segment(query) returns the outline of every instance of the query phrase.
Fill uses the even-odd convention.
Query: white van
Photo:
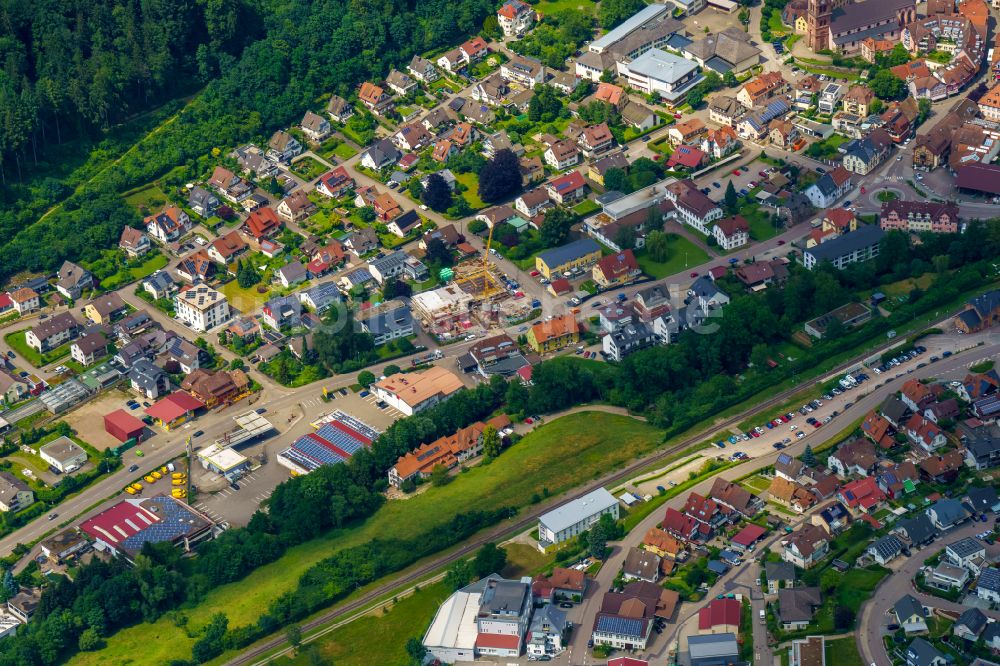
[[[765,624],[766,622],[765,610],[761,609],[759,612],[759,619],[761,624]]]

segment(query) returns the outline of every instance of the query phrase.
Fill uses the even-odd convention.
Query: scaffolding
[[[494,275],[495,266],[489,260],[494,226],[490,226],[487,242],[483,252],[482,262],[471,262],[472,266],[464,267],[460,266],[456,272],[455,282],[466,292],[481,300],[487,300],[506,291]]]

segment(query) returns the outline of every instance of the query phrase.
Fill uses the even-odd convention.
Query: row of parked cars
[[[922,346],[917,346],[912,350],[904,352],[888,361],[873,368],[875,374],[880,374],[907,361],[914,359],[921,354],[926,353],[926,348]],[[951,352],[947,351],[942,354],[945,357],[951,356]],[[937,357],[931,357],[932,362],[938,360]]]

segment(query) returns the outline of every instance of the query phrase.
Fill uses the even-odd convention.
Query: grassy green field
[[[326,167],[315,158],[307,156],[294,162],[291,167],[291,171],[305,180],[309,181],[320,176],[326,171]]]
[[[589,215],[601,209],[600,205],[591,199],[586,199],[573,206],[573,210],[577,215],[584,216]]]
[[[771,479],[765,477],[758,474],[750,477],[742,481],[741,485],[757,495],[765,491],[770,487]]]
[[[371,664],[404,664],[409,662],[405,647],[407,640],[411,637],[421,637],[429,625],[439,604],[451,594],[449,588],[443,583],[437,583],[421,590],[401,600],[390,608],[358,619],[320,638],[312,645],[304,646],[295,657],[283,657],[271,661],[275,666],[308,665],[318,663],[346,666],[367,666]],[[322,658],[319,662],[309,653],[314,651]]]
[[[760,206],[755,203],[751,203],[740,208],[740,214],[747,220],[750,227],[750,235],[753,240],[758,241],[768,240],[777,234],[780,230],[776,228],[774,222],[770,220],[765,212],[760,210]]]
[[[653,261],[645,251],[639,251],[636,256],[638,262],[644,273],[655,279],[660,279],[683,271],[691,267],[696,266],[709,260],[709,256],[705,251],[683,236],[668,233],[669,245],[669,255],[666,262],[660,263]]]
[[[155,184],[151,184],[147,186],[127,193],[124,197],[126,203],[134,207],[141,212],[148,210],[151,211],[164,205],[168,201],[167,196],[159,186]]]
[[[477,210],[485,208],[487,204],[478,196],[478,177],[476,173],[468,172],[470,173],[456,174],[456,180],[467,188],[462,195],[471,207]]]
[[[522,543],[512,543],[503,546],[507,553],[507,564],[501,573],[504,576],[511,579],[540,574],[553,565],[555,558],[555,553],[544,553],[534,546]]]
[[[833,640],[826,642],[825,648],[826,662],[838,666],[863,666],[862,660],[857,648],[856,640],[852,637]]]
[[[333,154],[344,160],[354,157],[357,153],[351,146],[345,143],[341,143],[332,150]]]
[[[478,466],[459,475],[450,484],[424,492],[405,501],[389,502],[361,526],[332,532],[323,538],[292,548],[277,562],[261,567],[244,580],[212,590],[198,605],[182,610],[189,619],[187,628],[179,628],[168,617],[151,624],[139,624],[108,638],[105,650],[78,654],[68,663],[95,666],[162,664],[189,654],[193,640],[187,636],[205,626],[214,612],[226,612],[232,627],[254,622],[272,600],[295,587],[300,576],[312,565],[336,552],[389,533],[400,539],[412,538],[451,519],[456,513],[491,508],[506,504],[522,506],[543,486],[554,496],[619,467],[662,446],[662,431],[626,416],[597,412],[583,412],[549,422],[526,436],[491,464]],[[561,464],[572,458],[574,465]]]
[[[535,11],[547,15],[561,11],[570,10],[584,13],[589,15],[593,15],[595,10],[595,3],[587,1],[575,0],[542,0],[533,6]]]

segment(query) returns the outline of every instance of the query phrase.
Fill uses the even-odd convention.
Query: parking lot
[[[742,190],[748,191],[753,187],[761,183],[765,178],[759,174],[763,171],[774,168],[758,159],[739,169],[738,176],[735,168],[714,171],[697,180],[698,187],[710,189],[708,196],[717,202],[723,199],[728,181],[732,182],[734,187],[738,193]]]
[[[121,408],[133,416],[140,419],[144,416],[141,406],[134,410],[130,410],[126,403],[135,398],[132,394],[116,389],[107,392],[85,403],[60,417],[86,441],[101,451],[117,446],[121,444],[119,440],[105,431],[104,422],[104,415]],[[153,436],[157,431],[147,427],[146,436]]]

